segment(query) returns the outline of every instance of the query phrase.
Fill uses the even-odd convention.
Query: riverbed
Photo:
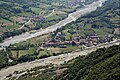
[[[20,35],[9,38],[4,40],[3,43],[0,43],[0,46],[10,46],[8,45],[13,44],[25,41],[28,39],[30,39],[38,36],[52,32],[58,29],[59,28],[60,28],[66,25],[67,24],[77,20],[77,19],[86,14],[96,10],[97,8],[102,6],[102,3],[106,1],[107,0],[100,0],[95,2],[94,2],[91,4],[87,5],[84,7],[74,12],[69,14],[68,17],[63,20],[62,20],[56,24],[48,27],[45,29],[39,30],[34,33],[29,33],[27,32]]]

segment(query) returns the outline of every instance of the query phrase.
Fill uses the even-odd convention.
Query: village
[[[112,41],[113,39],[114,38],[109,35],[106,35],[102,37],[100,37],[96,34],[92,34],[85,36],[75,36],[70,38],[72,39],[68,40],[64,40],[66,39],[64,38],[62,33],[60,32],[59,32],[55,34],[57,35],[54,36],[54,38],[49,38],[48,41],[44,42],[43,41],[42,47],[52,47],[57,48],[55,47],[62,48],[66,48],[68,46],[84,46],[89,47],[98,45],[102,43],[106,43]]]

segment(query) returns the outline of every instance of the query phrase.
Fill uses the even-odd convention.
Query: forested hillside
[[[56,80],[119,80],[120,78],[120,45],[116,46],[114,44],[114,46],[107,48],[103,48],[96,50],[98,51],[93,52],[86,56],[81,56],[75,59],[74,62],[69,65],[70,67],[59,76]]]
[[[119,26],[120,22],[119,24],[120,12],[119,14],[120,6],[120,1],[118,0],[110,0],[106,1],[103,5],[103,7],[101,7],[94,11],[89,14],[88,14],[82,17],[85,18],[91,18],[92,19],[94,24],[93,23],[93,27],[97,28],[98,26],[98,28],[106,26],[104,27],[110,27],[114,28],[115,27],[119,27],[120,25]],[[101,24],[102,25],[99,24],[100,22]]]
[[[43,38],[39,37],[28,40],[24,42],[19,43],[14,45],[12,45],[9,47],[7,48],[10,49],[6,51],[2,51],[0,52],[2,55],[0,56],[4,56],[7,57],[2,53],[4,53],[8,54],[13,61],[13,64],[21,62],[31,61],[39,58],[40,59],[42,58],[51,56],[55,54],[55,51],[57,47],[56,55],[58,53],[60,53],[61,54],[69,52],[80,48],[81,49],[85,47],[81,46],[81,45],[85,44],[84,41],[85,41],[88,43],[85,45],[89,46],[89,41],[90,39],[86,37],[89,37],[89,35],[97,34],[97,36],[100,36],[100,40],[97,39],[97,44],[103,43],[107,41],[108,43],[111,39],[112,41],[112,38],[109,39],[109,36],[106,37],[106,35],[109,35],[113,37],[114,37],[113,32],[114,32],[113,27],[119,27],[119,3],[118,5],[119,0],[113,1],[109,0],[102,6],[104,7],[99,8],[95,11],[84,16],[83,17],[78,19],[78,20],[67,25],[62,28],[57,30],[58,31],[52,32],[55,34],[51,34],[44,37]],[[55,47],[54,49],[48,50],[46,49],[42,50],[38,47],[41,47],[41,45],[47,45],[42,43],[44,43],[51,40],[52,37],[53,41],[61,40],[63,41],[60,41],[65,43],[65,46],[62,45],[63,48],[60,48],[60,46],[57,42],[58,46],[53,42],[54,43],[52,47]],[[17,34],[17,35],[23,32],[26,32],[23,30],[14,30],[16,31],[8,32],[4,33],[4,35],[0,36],[0,41],[4,40],[1,38],[13,36]],[[8,59],[5,59],[5,60],[1,58],[1,62],[2,60],[6,61],[3,63],[1,63],[0,68],[7,66],[9,66],[9,62]],[[68,43],[67,46],[65,42],[68,41],[73,41],[73,39],[76,43],[73,42],[72,45]],[[98,14],[101,10],[105,12],[99,15]],[[109,6],[111,5],[115,5],[113,7]],[[114,21],[117,24],[115,25],[114,26]],[[79,44],[80,40],[82,42]],[[101,37],[101,36],[105,36],[105,37]],[[96,14],[98,16],[95,16]],[[55,38],[58,37],[58,39]],[[92,17],[89,16],[91,15]],[[93,14],[94,16],[92,16]],[[59,37],[58,35],[59,33]],[[21,3],[22,5],[22,2]],[[110,17],[107,17],[108,16]]]
[[[88,55],[84,56],[80,56],[74,59],[64,63],[64,64],[59,65],[55,65],[51,64],[46,66],[40,66],[33,68],[29,70],[23,71],[15,71],[14,74],[11,74],[6,77],[10,80],[12,79],[13,80],[119,80],[120,78],[120,45],[114,45],[112,46],[107,48],[103,48],[97,49],[97,50],[93,52]],[[22,76],[17,77],[16,74],[19,75],[19,74]]]
[[[114,45],[110,47],[97,49],[99,45],[100,46],[108,45],[114,43],[119,42],[120,34],[120,0],[107,0],[102,7],[98,7],[95,11],[84,15],[79,19],[68,24],[60,28],[53,32],[29,39],[25,41],[18,43],[14,44],[10,44],[10,46],[6,47],[0,46],[0,66],[1,74],[5,75],[5,78],[9,80],[120,80],[120,45]],[[64,19],[71,13],[81,8],[86,7],[84,6],[98,0],[0,0],[0,43],[2,43],[6,38],[10,39],[15,36],[26,32],[29,33],[34,33],[39,31],[37,30],[42,30],[47,27],[55,24]],[[10,66],[14,68],[14,67],[19,68],[21,63],[25,65],[29,63],[32,65],[45,63],[45,66],[38,66],[33,68],[23,69],[23,71],[18,69],[18,71],[15,69],[14,73],[7,74]],[[67,62],[66,61],[71,57],[70,54],[79,53],[79,51],[87,53],[86,49],[91,50],[95,49],[96,51],[92,52],[85,56],[80,56],[71,60]],[[55,59],[53,58],[48,61],[43,60],[51,56],[56,57]],[[57,61],[63,61],[63,64],[56,64],[53,62]],[[63,57],[59,57],[58,55],[62,56],[61,55],[62,53]],[[69,56],[66,59],[65,55]],[[10,73],[13,69],[11,67]],[[19,65],[16,67],[17,63]],[[52,62],[48,62],[51,60]],[[30,62],[33,61],[34,63]],[[5,73],[4,72],[5,69]]]

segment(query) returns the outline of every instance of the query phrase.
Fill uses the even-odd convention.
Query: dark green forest
[[[110,47],[106,48],[101,48],[85,56],[80,56],[61,65],[53,66],[55,65],[51,64],[47,66],[39,66],[27,71],[27,73],[19,77],[18,80],[120,80],[120,44],[118,45],[114,45]],[[108,1],[104,3],[102,7],[97,8],[97,10],[87,14],[83,16],[74,22],[70,23],[54,32],[55,33],[62,32],[60,33],[65,34],[62,36],[66,41],[71,39],[72,37],[77,36],[81,36],[83,37],[92,34],[96,34],[101,37],[102,36],[109,35],[113,37],[113,38],[120,37],[119,35],[115,35],[114,32],[115,28],[119,28],[120,26],[120,0],[108,0]],[[41,4],[45,4],[45,9],[39,9],[43,11],[48,9],[48,13],[45,13],[45,15],[49,14],[54,8],[59,9],[67,14],[73,11],[72,7],[68,6],[67,7],[64,3],[70,1],[68,0],[18,0],[3,0],[5,1],[0,0],[0,16],[1,24],[4,24],[1,22],[5,21],[6,23],[9,22],[14,22],[14,19],[11,18],[17,18],[17,16],[21,17],[28,17],[34,15],[38,15],[37,10]],[[20,63],[33,61],[37,59],[47,58],[48,57],[53,56],[57,56],[57,54],[51,54],[47,52],[49,54],[37,57],[39,54],[39,48],[37,44],[27,44],[27,43],[22,46],[14,47],[14,45],[11,45],[8,47],[4,47],[7,49],[0,50],[0,69],[6,68]],[[18,27],[14,29],[5,29],[5,27],[1,26],[0,27],[0,42],[1,42],[7,38],[17,35],[18,35],[30,30],[23,29],[17,29]],[[37,25],[36,26],[29,29],[32,30],[37,30],[41,28],[45,28],[52,24],[61,20],[61,15],[60,17],[59,15],[60,19],[54,19],[49,21],[45,20],[45,24],[44,22],[35,22],[33,23]],[[19,51],[21,50],[22,51],[26,50],[30,50],[32,51],[27,53],[29,54],[26,54],[19,56]],[[55,7],[57,6],[54,4],[58,1],[60,5],[61,1],[64,5]],[[57,74],[56,70],[62,70],[63,68],[63,72],[59,75],[55,75]],[[97,0],[87,0],[89,1],[84,4],[88,4],[91,3]],[[14,80],[14,76],[13,79],[11,78],[12,74],[6,76],[11,79],[9,80]],[[50,38],[54,38],[55,34],[50,34]],[[11,52],[16,51],[15,56]],[[70,10],[71,11],[66,11],[64,10],[65,8]],[[31,48],[35,48],[33,50],[33,52]],[[49,7],[46,8],[46,6],[51,6]],[[33,8],[34,9],[36,10],[34,12]],[[66,17],[62,17],[62,19],[64,18]],[[10,61],[10,59],[12,60],[14,61]],[[43,69],[43,71],[40,70]],[[35,77],[32,76],[35,75]],[[50,5],[53,4],[52,6]],[[66,15],[65,13],[64,16]],[[27,12],[27,16],[26,15]]]
[[[118,0],[109,0],[105,2],[102,7],[100,7],[96,10],[88,14],[87,14],[81,18],[89,18],[94,21],[92,23],[92,28],[99,28],[106,27],[110,28],[119,27],[120,21],[119,23],[120,9],[120,1]]]
[[[74,59],[64,63],[64,64],[57,66],[55,66],[51,64],[47,66],[42,66],[36,67],[32,69],[27,71],[27,73],[19,77],[17,80],[119,80],[120,78],[120,45],[115,45],[111,46],[107,48],[104,47],[104,48],[97,49],[97,50],[93,52],[88,55],[84,56],[80,56]],[[60,75],[57,75],[57,70],[59,70],[61,71]],[[40,71],[41,69],[45,69],[46,70]],[[32,76],[36,75],[37,75],[36,77],[32,77]],[[12,80],[14,80],[14,78],[13,77]],[[13,75],[8,76],[10,77]],[[62,71],[63,69],[63,73]],[[9,79],[10,80],[11,78]]]
[[[96,50],[98,51],[93,52],[86,56],[82,56],[75,58],[74,63],[72,63],[68,66],[71,66],[65,71],[57,78],[55,79],[58,80],[119,80],[120,78],[120,45],[115,45],[113,46],[112,46],[108,48],[103,48]]]
[[[92,34],[93,32],[99,35],[100,33],[100,35],[103,34],[101,35],[112,34],[113,32],[113,27],[119,27],[119,23],[116,23],[116,25],[113,25],[115,24],[111,22],[115,22],[110,19],[116,18],[117,19],[119,15],[120,17],[119,11],[119,7],[120,7],[118,3],[119,3],[119,0],[110,0],[104,3],[106,4],[102,5],[104,6],[97,9],[97,10],[91,13],[85,15],[81,18],[80,18],[76,21],[69,24],[65,26],[61,29],[59,29],[55,32],[62,32],[64,33],[64,31],[69,30],[64,34],[69,34],[64,36],[65,37],[70,37],[68,36],[72,37],[74,35],[79,34],[80,36],[89,35],[87,34]],[[35,51],[33,54],[30,54],[24,55],[19,58],[13,59],[15,62],[13,62],[13,64],[21,62],[25,62],[30,61],[37,59],[35,53],[34,55]],[[26,31],[23,30],[18,30],[11,32],[7,32],[3,34],[4,37],[2,37],[1,35],[0,37],[0,42],[5,37],[8,37],[20,34],[21,33]],[[4,58],[0,58],[1,60],[0,68],[4,67],[9,66],[9,63],[7,57],[6,59],[5,57],[5,61]],[[1,54],[0,57],[4,56],[6,57],[6,53],[7,54],[9,55],[12,60],[11,53],[12,50],[8,47],[9,50],[5,51],[1,51],[0,54]],[[28,46],[21,46],[19,47],[18,47],[17,51],[22,48],[22,49],[29,48]],[[78,25],[84,24],[85,26],[82,28],[78,29]],[[49,55],[40,57],[41,58],[45,58],[51,56]],[[103,13],[98,15],[98,14],[101,10]],[[86,26],[87,24],[91,24],[91,26]],[[66,38],[64,39],[68,40]],[[115,6],[110,6],[113,5]],[[3,60],[4,62],[2,63]],[[116,22],[118,21],[114,21]],[[5,54],[3,54],[4,52]],[[11,62],[10,64],[12,64]],[[83,23],[80,23],[81,22]],[[74,31],[75,30],[77,31]],[[54,38],[54,35],[53,36]]]

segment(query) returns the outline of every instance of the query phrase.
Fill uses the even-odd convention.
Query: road
[[[96,7],[101,7],[103,2],[107,1],[105,0],[98,0],[100,1],[93,2],[93,3],[88,5],[83,8],[80,8],[82,9],[75,11],[77,12],[70,13],[67,18],[61,21],[54,25],[50,26],[49,27],[45,29],[39,30],[35,33],[31,33],[30,35],[30,33],[26,33],[16,36],[15,36],[11,38],[6,39],[3,43],[0,43],[0,46],[9,46],[11,44],[20,43],[18,42],[26,41],[28,39],[39,36],[45,34],[55,31],[55,30],[64,26],[67,24],[73,22],[71,21],[75,21],[79,18],[85,14],[89,13],[96,10],[98,8]]]
[[[51,13],[48,15],[44,17],[46,18],[52,15],[55,11],[54,8]]]
[[[28,21],[19,28],[20,29],[24,28],[24,26],[31,22],[31,19],[28,20]]]
[[[9,67],[4,69],[0,70],[0,80],[7,80],[4,78],[10,74],[14,73],[16,71],[25,71],[25,70],[33,68],[39,66],[44,66],[50,64],[50,63],[59,65],[65,63],[63,62],[68,61],[74,58],[79,56],[80,55],[86,55],[92,52],[93,51],[94,51],[99,48],[113,46],[111,45],[116,45],[120,44],[120,40],[115,40],[117,41],[113,41],[109,43],[107,43],[100,45],[87,48],[82,51],[79,50],[79,51],[69,53],[65,54],[63,54],[56,56],[52,56],[47,58],[36,60],[31,62],[27,62],[19,64],[12,66]]]

